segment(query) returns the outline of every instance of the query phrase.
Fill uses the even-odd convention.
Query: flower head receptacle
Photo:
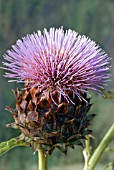
[[[70,147],[74,148],[74,145],[82,145],[81,140],[81,139],[85,139],[87,134],[91,133],[91,130],[88,129],[88,126],[95,115],[93,114],[87,114],[92,104],[90,104],[90,99],[87,98],[86,95],[84,96],[87,102],[83,101],[80,101],[78,97],[73,95],[74,94],[69,94],[73,102],[74,103],[68,103],[64,96],[61,100],[61,104],[60,102],[57,106],[55,103],[52,99],[49,93],[42,95],[42,93],[38,88],[35,87],[21,91],[17,90],[15,91],[16,99],[16,109],[12,109],[11,107],[8,107],[7,110],[11,111],[13,117],[15,121],[14,123],[8,124],[8,127],[16,128],[20,130],[23,135],[27,138],[31,138],[31,142],[34,148],[34,143],[38,143],[45,151],[46,154],[51,154],[52,151],[56,148],[60,149],[61,151],[65,153],[67,152],[67,148]],[[59,97],[58,93],[55,90],[52,95],[53,95],[54,100],[58,103]]]

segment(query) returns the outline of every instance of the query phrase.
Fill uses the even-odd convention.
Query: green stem
[[[47,156],[42,148],[38,148],[38,158],[39,170],[48,170],[48,154]]]
[[[89,159],[91,155],[91,151],[90,142],[90,136],[88,134],[86,137],[85,144],[86,148],[84,149],[83,153],[85,160],[85,170],[87,168]]]
[[[104,137],[101,142],[95,150],[93,154],[90,158],[86,167],[84,167],[84,170],[93,170],[99,159],[106,148],[111,141],[114,137],[114,124],[112,124],[111,128],[110,128]]]
[[[86,137],[87,140],[85,141],[86,145],[86,150],[88,157],[89,160],[91,153],[90,140],[90,136],[88,134]]]

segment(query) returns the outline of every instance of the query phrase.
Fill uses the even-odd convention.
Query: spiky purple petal
[[[39,31],[30,35],[28,35],[20,40],[15,43],[17,44],[12,46],[12,49],[7,51],[7,54],[3,55],[6,62],[3,62],[4,68],[9,72],[4,76],[12,79],[14,79],[10,81],[25,82],[29,79],[30,86],[37,86],[45,91],[49,91],[51,94],[55,90],[59,91],[60,96],[63,95],[69,102],[70,100],[68,93],[69,90],[74,93],[80,98],[82,98],[82,94],[90,90],[95,90],[99,92],[105,86],[107,81],[110,77],[110,59],[104,51],[93,41],[87,37],[78,35],[75,31],[70,30],[70,29],[64,32],[63,28],[56,29],[54,28],[50,28],[48,33],[47,29],[44,29],[44,35]]]

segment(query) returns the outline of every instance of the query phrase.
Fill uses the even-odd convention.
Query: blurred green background
[[[3,56],[7,49],[10,49],[12,44],[15,44],[16,40],[27,34],[34,32],[38,30],[43,30],[44,27],[48,28],[53,27],[59,27],[63,26],[65,30],[66,29],[70,28],[77,31],[80,35],[84,34],[88,36],[99,44],[108,54],[112,59],[112,66],[114,65],[114,4],[114,0],[0,0],[0,66],[2,66]],[[97,115],[92,122],[91,129],[93,129],[93,134],[96,138],[92,142],[93,148],[97,146],[99,142],[114,121],[114,101],[104,99],[96,94],[92,94],[92,101],[94,104],[90,112],[94,112]],[[10,105],[15,107],[15,99],[13,93],[11,89],[15,89],[16,87],[20,87],[20,85],[15,83],[7,83],[8,80],[3,77],[4,71],[0,69],[0,142],[10,139],[10,138],[19,134],[16,130],[8,129],[4,126],[12,120],[9,112],[4,109],[6,105]],[[33,150],[28,148],[17,148],[0,157],[0,170],[18,170],[22,169],[27,170],[37,170],[37,155],[33,155]],[[75,169],[81,170],[83,166],[83,161],[82,148],[77,146],[75,150],[69,150],[67,156],[63,155],[59,151],[55,151],[52,155],[49,161],[50,169],[57,170],[61,170],[65,168],[67,170],[71,170]],[[102,157],[99,166],[96,168],[101,170],[101,164],[103,168],[109,161],[114,161],[114,154],[109,154],[105,153]],[[113,83],[114,85],[114,67],[112,67],[112,81],[109,83],[109,87],[106,89],[114,90]],[[110,144],[114,146],[114,141]]]

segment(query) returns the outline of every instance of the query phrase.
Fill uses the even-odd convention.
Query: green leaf
[[[114,148],[112,148],[108,147],[108,149],[107,147],[105,151],[108,152],[114,152]]]
[[[105,169],[103,170],[114,170],[114,163],[113,162],[109,162],[105,167]]]
[[[114,92],[110,91],[105,91],[103,88],[102,92],[104,96],[105,99],[114,99]]]
[[[22,140],[20,137],[16,137],[14,138],[13,138],[8,141],[0,143],[0,156],[12,149],[12,148],[20,146],[30,146],[30,143],[26,142],[25,143],[24,137]]]

